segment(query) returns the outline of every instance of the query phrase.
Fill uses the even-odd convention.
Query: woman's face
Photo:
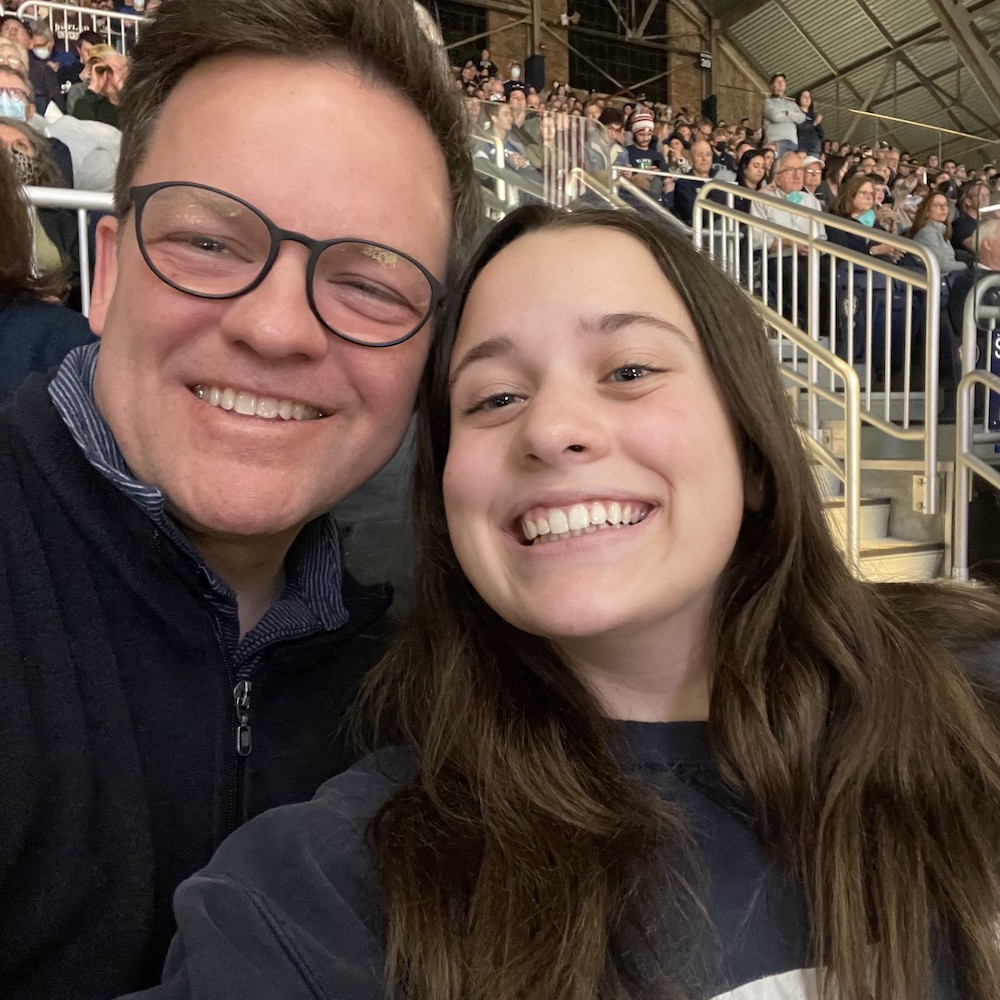
[[[766,173],[766,167],[764,155],[759,155],[751,158],[747,164],[744,173],[746,184],[745,186],[756,188]]]
[[[811,93],[808,91],[804,91],[800,94],[799,103],[800,107],[804,110],[809,110],[812,103]]]
[[[647,650],[698,648],[705,639],[717,583],[733,551],[743,516],[743,474],[735,437],[688,311],[648,251],[630,236],[603,226],[531,233],[506,246],[479,274],[467,299],[451,361],[451,433],[443,486],[448,528],[457,558],[473,586],[496,612],[522,630],[552,639],[572,663],[610,640],[616,653],[632,642]],[[552,274],[551,260],[565,262]]]
[[[762,153],[765,163],[765,167],[766,171],[769,171],[773,165],[776,155],[774,151],[768,148],[764,150],[763,155]]]
[[[871,183],[867,182],[860,186],[854,196],[851,209],[852,215],[858,216],[873,208],[875,203],[874,187]]]
[[[938,194],[933,196],[929,204],[927,215],[928,220],[941,223],[946,223],[948,219],[949,209],[949,204],[947,198],[943,195]]]
[[[684,147],[682,141],[678,138],[674,137],[668,143],[670,151],[676,159],[684,158]]]

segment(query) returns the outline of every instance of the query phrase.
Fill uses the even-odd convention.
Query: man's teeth
[[[197,397],[210,405],[246,416],[253,416],[270,420],[276,419],[302,421],[314,420],[325,416],[322,412],[312,406],[289,400],[280,400],[230,388],[210,385],[197,385],[193,391]]]
[[[526,540],[534,544],[559,541],[608,528],[620,528],[637,523],[646,516],[647,507],[641,504],[621,503],[615,501],[599,502],[587,504],[579,503],[566,508],[549,508],[541,512],[533,512],[531,517],[526,516],[521,519],[521,527]]]

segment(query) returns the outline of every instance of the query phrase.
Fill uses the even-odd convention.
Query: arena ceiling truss
[[[772,0],[703,0],[702,6],[715,18],[718,29],[764,77],[784,71],[791,92],[809,88],[819,111],[824,111],[830,138],[871,139],[877,135],[921,157],[943,146],[945,154],[974,163],[1000,159],[1000,3],[990,0]],[[941,128],[939,132],[906,124],[917,121]]]
[[[736,53],[764,80],[776,71],[785,73],[790,93],[809,88],[818,109],[824,112],[829,137],[859,141],[885,139],[920,157],[938,150],[973,163],[1000,159],[1000,0],[667,0],[673,7],[696,4],[712,17],[712,41]],[[672,38],[663,33],[663,0],[603,0],[615,17],[615,30],[606,34],[642,46],[688,52],[697,45],[690,39]],[[571,48],[566,27],[542,17],[542,0],[461,0],[466,4],[508,14],[528,27],[535,42],[556,40]],[[599,67],[611,89],[636,89],[640,82],[616,80],[615,67]],[[911,121],[935,128],[920,128]]]

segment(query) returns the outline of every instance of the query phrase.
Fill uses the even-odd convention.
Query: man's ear
[[[99,220],[96,230],[96,247],[94,265],[94,278],[89,319],[92,330],[98,337],[103,334],[110,304],[117,284],[118,264],[118,240],[119,224],[117,218],[109,215]]]

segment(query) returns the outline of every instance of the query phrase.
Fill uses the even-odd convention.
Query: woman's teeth
[[[579,503],[566,508],[548,508],[521,518],[521,528],[526,540],[533,544],[559,541],[608,528],[620,528],[634,524],[644,519],[649,510],[648,505],[637,503],[620,503],[616,501],[598,502],[587,504]]]
[[[308,421],[322,418],[324,414],[312,406],[290,400],[280,400],[230,388],[210,385],[196,385],[192,391],[198,398],[210,405],[246,416],[251,416],[269,420],[280,419],[287,421]]]

